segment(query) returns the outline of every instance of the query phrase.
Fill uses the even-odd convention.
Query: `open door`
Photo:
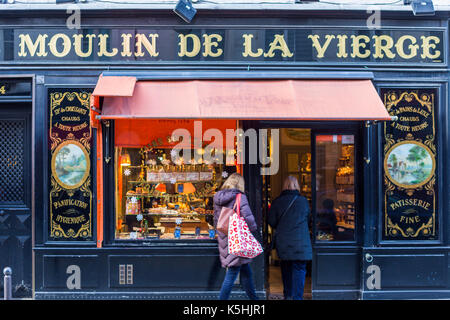
[[[284,179],[291,175],[297,178],[300,184],[301,190],[301,194],[307,198],[311,204],[311,128],[278,128],[279,132],[279,154],[270,157],[279,156],[279,169],[276,174],[268,176],[263,176],[263,211],[264,217],[267,217],[271,203],[274,199],[280,195]],[[272,250],[270,253],[266,254],[265,268],[266,272],[266,286],[268,293],[268,298],[273,300],[284,299],[283,294],[283,286],[280,263],[280,259],[277,255],[276,250]],[[308,262],[303,299],[311,299],[311,262]],[[267,223],[267,219],[264,219],[264,228],[265,242],[269,247],[273,239],[273,231]]]
[[[362,162],[362,123],[353,123],[346,126],[318,124],[310,127],[296,128],[279,128],[279,172],[275,175],[263,177],[263,215],[267,217],[271,203],[281,192],[283,179],[290,175],[297,177],[299,181],[302,195],[309,199],[311,210],[310,230],[313,249],[313,260],[308,264],[304,290],[304,299],[358,299],[360,295],[360,276],[362,229]],[[266,286],[269,299],[283,299],[283,287],[279,262],[276,252],[272,250],[271,254],[266,254]],[[264,228],[265,242],[270,245],[273,233],[265,218]]]

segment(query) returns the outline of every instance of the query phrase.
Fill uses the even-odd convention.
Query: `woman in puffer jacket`
[[[240,272],[240,281],[249,298],[253,300],[257,300],[251,269],[249,263],[253,260],[250,258],[245,258],[236,256],[228,253],[228,236],[217,230],[218,236],[218,244],[221,264],[223,268],[228,268],[221,288],[219,299],[224,300],[228,299],[235,281]],[[240,175],[234,172],[224,183],[220,191],[215,194],[214,199],[214,225],[217,226],[222,207],[233,208],[238,194],[241,194],[240,213],[245,220],[251,232],[255,234],[257,230],[257,225],[249,205],[248,200],[244,193],[244,178]]]

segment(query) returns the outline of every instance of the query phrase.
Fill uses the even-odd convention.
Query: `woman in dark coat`
[[[252,272],[249,264],[253,259],[240,257],[228,253],[228,236],[217,230],[218,236],[218,244],[221,264],[223,268],[228,268],[222,286],[219,299],[224,300],[228,299],[235,281],[240,272],[240,276],[241,284],[245,290],[249,298],[253,300],[258,299],[256,295],[252,276]],[[247,198],[244,193],[244,180],[241,175],[234,173],[226,180],[220,191],[215,194],[214,199],[214,225],[217,226],[222,207],[233,208],[238,194],[241,194],[240,213],[245,220],[251,232],[255,234],[257,230],[257,225],[249,205]]]
[[[312,259],[312,250],[308,225],[310,213],[309,203],[306,198],[300,195],[300,188],[297,179],[292,176],[288,176],[284,182],[283,186],[283,190],[279,197],[274,200],[271,206],[268,216],[268,222],[271,227],[275,229],[275,233],[274,240],[277,253],[281,261],[281,268],[285,299],[302,300],[306,273],[306,262]]]

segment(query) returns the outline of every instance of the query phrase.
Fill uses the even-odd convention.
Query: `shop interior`
[[[264,194],[265,214],[270,214],[270,203],[281,194],[284,179],[291,174],[299,180],[300,194],[307,198],[310,204],[312,214],[309,222],[309,226],[312,245],[329,242],[342,241],[354,241],[355,234],[354,159],[354,135],[318,134],[312,135],[311,129],[289,128],[281,128],[278,135],[279,143],[279,162],[280,168],[277,174],[269,176],[264,176]],[[279,257],[276,255],[276,250],[272,250],[268,259],[268,299],[283,299],[283,288]],[[311,299],[312,262],[308,262],[307,267],[307,273],[305,282],[304,299]],[[269,244],[272,240],[274,230],[267,224],[267,237]],[[275,156],[271,150],[271,157]],[[273,146],[273,140],[269,146]]]

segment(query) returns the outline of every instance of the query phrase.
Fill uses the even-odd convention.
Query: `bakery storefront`
[[[243,174],[246,179],[249,199],[260,202],[260,210],[254,208],[261,230],[259,241],[268,244],[272,239],[272,231],[265,221],[272,199],[280,194],[282,181],[289,175],[294,175],[301,182],[302,190],[317,214],[310,227],[317,242],[335,248],[344,244],[356,246],[361,235],[357,228],[361,222],[360,185],[364,151],[363,130],[377,120],[391,122],[395,117],[388,113],[370,79],[363,75],[358,79],[311,79],[260,79],[140,80],[129,74],[103,72],[92,94],[92,125],[97,128],[98,141],[102,139],[104,155],[98,155],[97,172],[106,182],[98,191],[105,200],[97,212],[115,212],[99,221],[112,220],[113,232],[102,240],[112,239],[111,245],[120,247],[143,246],[152,248],[174,245],[194,248],[199,245],[216,251],[216,235],[213,222],[213,195],[233,171]],[[275,299],[280,293],[280,281],[273,280],[281,273],[276,253],[272,252],[258,258],[260,265],[255,262],[256,273],[261,279],[266,269],[265,286],[260,295]],[[126,282],[126,272],[133,273],[151,262],[139,259],[132,264],[122,264],[122,282]],[[311,297],[312,265],[309,265],[308,287],[306,296]],[[204,274],[218,281],[220,269]],[[334,224],[326,219],[334,209],[336,218]],[[102,160],[109,159],[106,166]],[[101,230],[97,239],[101,239]]]
[[[42,22],[32,27],[20,24],[3,30],[2,70],[5,92],[0,97],[2,107],[20,103],[28,112],[20,122],[10,114],[1,113],[3,138],[19,124],[25,125],[22,156],[30,173],[23,176],[23,200],[0,198],[0,225],[14,222],[18,232],[27,232],[18,221],[29,227],[29,236],[19,234],[15,238],[0,228],[1,250],[18,252],[0,267],[17,262],[16,282],[37,299],[216,299],[225,273],[220,264],[213,220],[213,196],[228,176],[237,171],[245,177],[248,198],[261,232],[256,236],[266,247],[273,234],[265,219],[272,200],[280,194],[283,179],[289,175],[297,176],[312,208],[311,237],[315,254],[308,268],[305,298],[324,299],[443,298],[450,296],[448,234],[448,195],[442,191],[449,173],[446,169],[448,124],[448,18],[443,11],[431,18],[415,20],[410,12],[387,12],[383,28],[373,29],[366,27],[366,12],[349,11],[348,19],[327,20],[319,11],[278,11],[274,13],[233,10],[201,10],[189,26],[167,9],[151,10],[110,10],[111,16],[85,10],[81,29],[62,29],[68,14],[63,10],[35,18]],[[265,299],[280,294],[279,261],[275,253],[266,252],[251,262],[258,296]],[[23,83],[24,95],[12,95],[12,82]],[[247,297],[237,285],[231,298]],[[26,17],[31,13],[17,10],[16,15]],[[1,12],[0,23],[10,20]]]

